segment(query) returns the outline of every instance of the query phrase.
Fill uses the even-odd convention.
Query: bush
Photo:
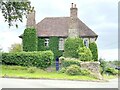
[[[78,49],[79,59],[82,61],[92,61],[92,54],[89,48],[85,47],[80,48]]]
[[[80,60],[78,60],[74,59],[76,60],[68,58],[66,59],[62,62],[62,66],[65,67],[67,67],[71,65],[76,65],[80,66]]]
[[[90,49],[93,57],[91,58],[95,61],[98,61],[98,51],[97,46],[95,42],[91,43],[90,42],[89,47]]]
[[[105,72],[110,74],[113,75],[117,75],[118,74],[118,70],[116,70],[113,68],[107,68]]]
[[[23,51],[37,51],[38,41],[36,29],[32,28],[28,28],[24,30],[23,39]]]
[[[78,52],[77,51],[79,47],[83,47],[84,45],[83,44],[83,40],[80,38],[70,38],[66,39],[64,47],[64,56],[67,57],[78,58]]]
[[[66,68],[62,68],[59,72],[61,73],[65,73],[66,72]]]
[[[5,64],[10,65],[14,65],[27,66],[31,66],[43,68],[46,68],[51,65],[51,63],[54,57],[54,54],[50,51],[43,51],[39,52],[27,52],[13,53],[3,53],[2,56],[2,62]]]
[[[80,73],[80,67],[76,65],[72,65],[68,67],[67,66],[66,73],[66,74],[71,75],[79,75]]]
[[[28,68],[28,73],[35,73],[36,71],[36,67],[32,67]]]
[[[80,71],[80,75],[90,75],[91,73],[89,70],[85,69],[81,69]]]

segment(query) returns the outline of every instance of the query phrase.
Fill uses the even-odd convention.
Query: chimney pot
[[[71,8],[73,8],[73,3],[71,3]]]

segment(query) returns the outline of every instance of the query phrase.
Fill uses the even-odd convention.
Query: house
[[[66,38],[69,37],[73,38],[77,37],[81,37],[83,39],[85,46],[87,46],[88,47],[90,42],[95,42],[98,36],[94,31],[93,31],[78,18],[78,9],[75,4],[72,3],[70,10],[70,16],[68,17],[47,17],[45,18],[41,21],[37,23],[36,24],[35,17],[35,11],[34,11],[28,15],[27,19],[27,23],[26,27],[35,27],[37,31],[38,38],[43,38],[45,39],[44,42],[45,47],[49,47],[49,38],[53,36],[59,37],[59,50],[64,50],[64,43]]]

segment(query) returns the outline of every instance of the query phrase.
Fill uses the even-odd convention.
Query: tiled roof
[[[36,25],[37,33],[39,37],[47,37],[54,36],[67,37],[68,35],[69,26],[70,22],[70,17],[49,17],[45,18],[40,22],[37,24]],[[95,33],[88,27],[79,19],[77,19],[78,23],[79,36],[80,35],[82,37],[89,37],[87,36],[92,37],[97,37],[97,34]]]

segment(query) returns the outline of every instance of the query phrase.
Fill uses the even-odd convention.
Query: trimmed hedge
[[[68,60],[64,60],[62,63],[62,66],[65,67],[67,67],[71,65],[76,65],[80,66],[80,62],[82,61],[78,60],[66,59]]]
[[[66,39],[64,47],[65,47],[64,50],[64,56],[67,57],[78,58],[78,52],[77,51],[79,47],[83,47],[84,46],[83,41],[81,38],[69,38],[67,39]]]
[[[89,47],[93,56],[92,58],[94,61],[98,61],[98,50],[97,45],[94,41],[93,43],[91,43],[90,42]]]
[[[79,59],[82,61],[92,61],[92,54],[89,48],[85,47],[80,48],[78,49]]]
[[[54,57],[54,54],[50,51],[42,51],[40,52],[26,52],[12,53],[3,53],[2,56],[2,62],[3,64],[12,65],[27,66],[37,67],[42,68],[46,68],[51,65],[51,63]]]
[[[38,45],[38,41],[36,29],[32,28],[26,28],[24,31],[23,38],[22,42],[23,40],[23,51],[37,51],[38,46],[37,48]]]

